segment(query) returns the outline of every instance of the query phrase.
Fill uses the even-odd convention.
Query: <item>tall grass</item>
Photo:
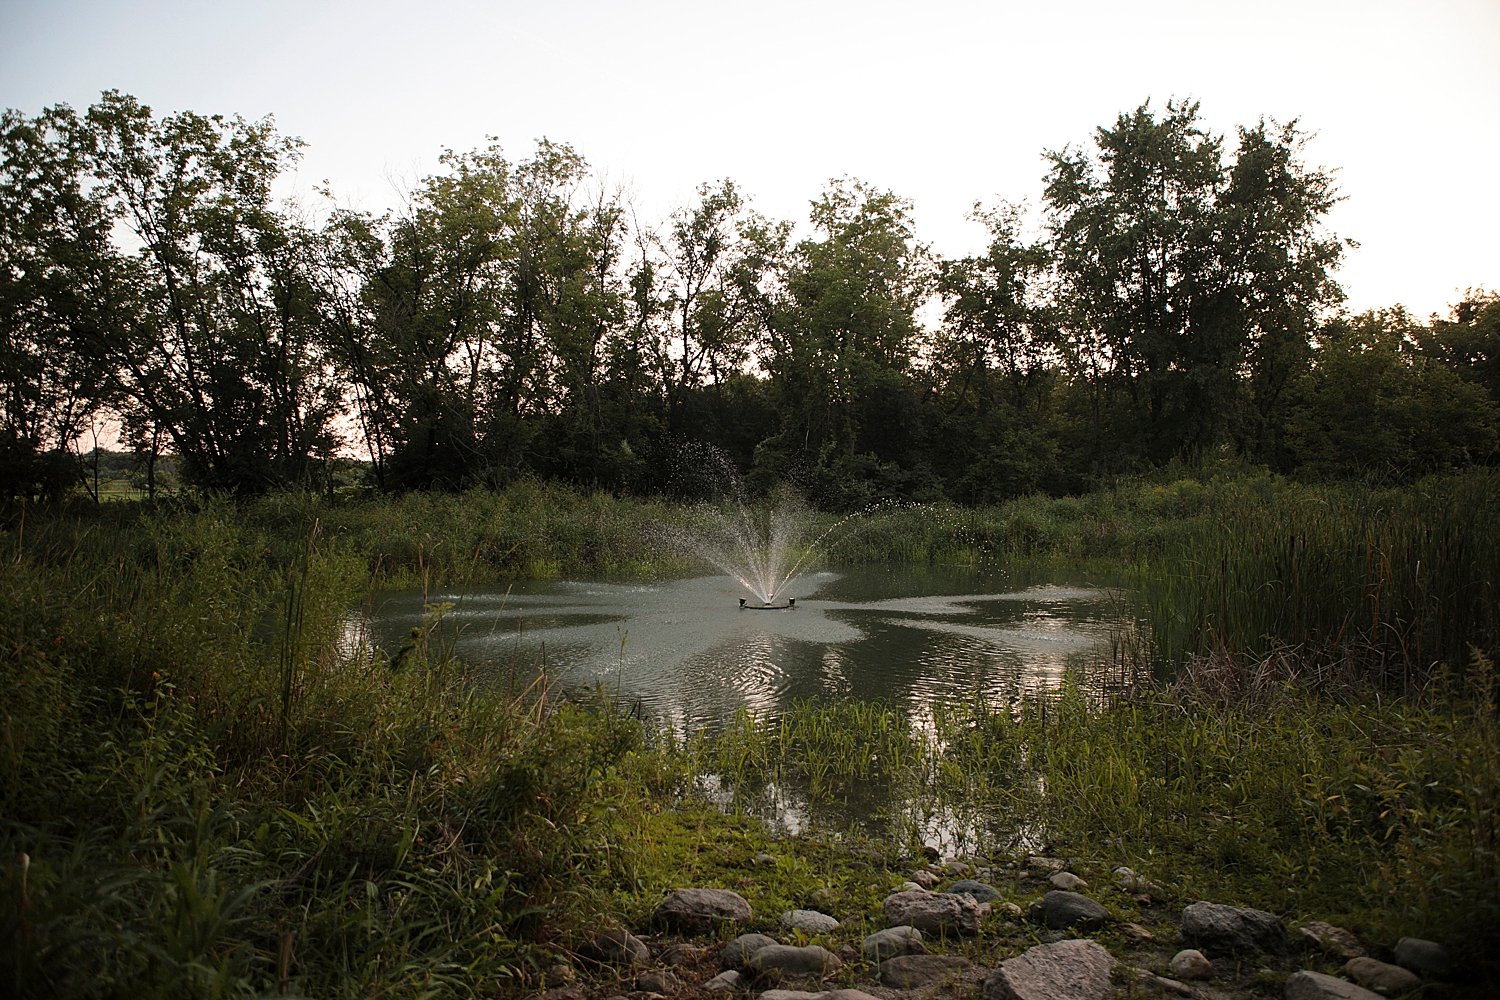
[[[1273,659],[1290,669],[1299,683],[1365,681],[1406,691],[1419,687],[1435,676],[1461,673],[1471,661],[1471,647],[1493,659],[1500,645],[1500,473],[1480,469],[1464,476],[1432,480],[1407,489],[1374,492],[1343,487],[1258,489],[1228,487],[1215,492],[1187,531],[1142,575],[1156,651],[1170,671],[1193,659],[1214,658],[1261,666]]]

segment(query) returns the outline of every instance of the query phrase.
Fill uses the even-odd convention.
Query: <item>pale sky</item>
[[[1344,201],[1328,220],[1335,233],[1358,241],[1340,275],[1353,310],[1403,304],[1419,316],[1442,312],[1468,287],[1500,288],[1500,0],[1200,0],[996,2],[845,0],[727,4],[704,0],[425,0],[198,0],[0,0],[0,105],[34,113],[55,102],[84,108],[109,87],[133,94],[155,110],[275,116],[281,131],[309,143],[288,195],[328,180],[343,202],[378,211],[437,166],[441,149],[473,150],[495,135],[511,159],[524,159],[539,136],[572,144],[610,185],[624,187],[645,223],[691,201],[700,182],[732,177],[765,215],[801,222],[829,178],[850,175],[913,200],[919,238],[946,256],[978,250],[983,231],[964,217],[974,201],[1041,201],[1044,150],[1089,143],[1094,129],[1148,99],[1197,98],[1207,126],[1226,135],[1261,118],[1295,119],[1316,136],[1306,154],[1313,165],[1335,168]]]

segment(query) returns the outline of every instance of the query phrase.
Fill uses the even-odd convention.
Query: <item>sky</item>
[[[541,136],[571,144],[648,225],[691,203],[698,184],[731,177],[765,215],[801,222],[830,178],[850,176],[912,200],[918,237],[946,257],[979,251],[984,230],[966,217],[975,202],[1041,204],[1045,151],[1090,144],[1094,130],[1148,100],[1160,111],[1168,98],[1198,100],[1206,127],[1232,138],[1236,126],[1295,119],[1312,138],[1304,154],[1309,166],[1334,169],[1343,200],[1327,218],[1330,230],[1356,242],[1339,274],[1353,311],[1403,304],[1419,317],[1443,313],[1469,288],[1500,285],[1500,0],[1030,0],[1026,2],[815,0],[723,3],[716,0],[257,0],[0,0],[0,105],[32,113],[59,102],[83,109],[108,88],[132,94],[161,114],[182,110],[275,119],[281,132],[306,141],[304,157],[281,191],[305,200],[325,179],[343,204],[379,212],[438,169],[441,151],[479,149],[495,138],[511,159],[524,159]]]

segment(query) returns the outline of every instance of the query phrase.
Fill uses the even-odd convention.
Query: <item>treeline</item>
[[[1447,319],[1419,322],[1398,308],[1348,317],[1333,273],[1347,245],[1323,224],[1337,197],[1331,175],[1303,161],[1305,137],[1296,126],[1262,121],[1227,138],[1206,131],[1192,102],[1126,111],[1084,145],[1049,153],[1038,226],[1012,206],[975,210],[990,236],[982,255],[942,260],[915,239],[909,201],[854,179],[833,180],[812,205],[806,232],[760,214],[731,180],[711,184],[659,226],[641,224],[571,147],[542,140],[524,160],[491,148],[445,155],[399,209],[378,216],[329,204],[316,218],[273,197],[273,184],[300,151],[270,120],[156,114],[131,97],[110,91],[88,110],[5,111],[0,127],[0,320],[4,333],[0,480],[10,501],[56,495],[78,482],[80,442],[108,416],[147,471],[169,453],[189,484],[242,495],[319,483],[336,455],[357,450],[379,490],[455,489],[534,476],[614,491],[692,493],[708,444],[760,484],[792,479],[823,506],[854,507],[880,497],[988,502],[1034,491],[1069,492],[1172,461],[1227,454],[1280,471],[1394,478],[1495,460],[1500,409],[1500,298],[1475,291]]]

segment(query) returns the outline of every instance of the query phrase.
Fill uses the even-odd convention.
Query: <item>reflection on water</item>
[[[442,620],[440,638],[462,658],[500,671],[544,669],[566,685],[599,685],[679,731],[718,724],[742,708],[761,716],[774,716],[796,699],[830,700],[847,697],[884,700],[921,725],[935,703],[959,703],[982,695],[990,704],[1005,704],[1024,694],[1056,688],[1068,669],[1095,666],[1126,614],[1110,590],[1053,583],[1023,587],[963,570],[861,570],[804,576],[794,611],[738,610],[738,599],[746,595],[727,577],[707,577],[648,584],[557,582],[464,593],[428,595],[428,601],[454,603]],[[423,598],[417,593],[387,593],[376,601],[364,626],[376,642],[392,655],[423,617]]]

